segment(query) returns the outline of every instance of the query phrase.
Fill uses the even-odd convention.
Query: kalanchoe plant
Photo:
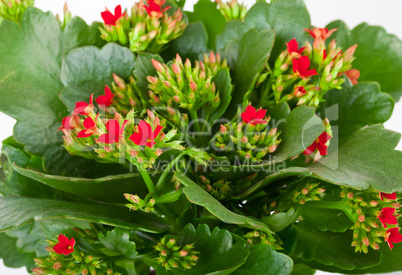
[[[105,275],[156,274],[313,274],[316,269],[347,274],[401,271],[402,239],[399,210],[402,191],[402,153],[394,149],[401,135],[384,129],[382,125],[391,115],[394,103],[402,93],[402,42],[382,29],[363,24],[350,31],[342,21],[336,21],[323,28],[312,27],[304,2],[297,0],[258,1],[249,11],[241,2],[200,0],[191,12],[183,12],[184,1],[138,1],[129,12],[119,5],[111,10],[99,11],[99,23],[89,26],[64,8],[63,19],[33,8],[30,1],[0,0],[0,38],[0,72],[0,110],[17,120],[13,136],[3,141],[0,166],[0,257],[11,267],[26,266],[30,274],[100,274]]]

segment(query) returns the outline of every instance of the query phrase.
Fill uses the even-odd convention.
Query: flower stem
[[[187,151],[183,151],[183,152],[179,154],[176,158],[172,160],[163,172],[156,185],[156,189],[160,191],[161,189],[162,191],[163,187],[165,180],[169,173],[180,159],[185,155],[187,154]]]
[[[193,121],[197,121],[193,123],[195,130],[195,131],[200,132],[201,132],[197,111],[192,110],[188,111],[190,112],[191,117]]]
[[[146,169],[142,168],[141,166],[137,166],[144,181],[146,185],[149,192],[150,193],[156,195],[157,195],[157,192],[152,180]]]

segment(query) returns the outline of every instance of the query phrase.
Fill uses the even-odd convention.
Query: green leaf
[[[135,258],[138,253],[136,250],[136,244],[129,240],[130,235],[129,231],[121,228],[116,228],[111,231],[107,231],[106,237],[100,232],[98,236],[101,243],[108,249],[116,252],[126,257],[131,259]]]
[[[49,175],[31,170],[22,168],[13,164],[13,168],[22,175],[56,189],[73,194],[79,197],[108,202],[126,202],[123,196],[124,193],[136,194],[144,198],[148,193],[144,182],[140,174],[131,174],[113,175],[94,179],[58,176],[53,175]]]
[[[294,266],[291,274],[294,275],[314,275],[316,271],[317,270],[313,269],[306,265],[302,264],[295,264]]]
[[[0,258],[2,258],[5,266],[13,268],[17,268],[25,266],[31,267],[35,267],[33,260],[35,258],[35,254],[32,253],[28,254],[20,252],[16,247],[17,243],[17,239],[10,237],[3,233],[0,236]]]
[[[36,257],[44,257],[48,255],[48,251],[45,248],[47,245],[45,241],[47,239],[44,233],[43,234],[43,229],[41,223],[34,223],[28,224],[18,228],[4,232],[9,236],[17,239],[16,248],[23,252],[28,253],[35,253]]]
[[[272,275],[282,274],[281,275],[291,274],[293,265],[292,259],[286,255],[275,251],[275,249],[270,246],[262,244],[251,246],[250,251],[250,255],[247,259],[246,263],[234,272],[231,274],[236,275],[253,275],[257,274]]]
[[[361,75],[358,81],[377,81],[381,86],[382,91],[389,93],[393,97],[395,101],[398,101],[402,94],[402,78],[400,73],[402,70],[402,41],[394,35],[388,34],[384,28],[377,26],[371,26],[365,23],[360,24],[351,31],[348,28],[342,21],[336,21],[329,24],[327,27],[332,28],[339,28],[340,30],[334,33],[334,39],[340,37],[338,43],[345,49],[355,44],[358,44],[355,54],[356,59],[353,63],[354,68],[360,70]]]
[[[199,259],[196,265],[190,269],[184,271],[177,269],[168,272],[164,272],[164,268],[160,267],[157,272],[157,275],[162,274],[173,274],[177,275],[186,274],[192,274],[196,275],[201,274],[232,274],[232,272],[245,263],[250,252],[246,242],[240,238],[234,238],[229,231],[215,227],[211,232],[208,226],[204,224],[200,225],[195,229],[193,225],[189,224],[183,230],[181,241],[184,244],[189,244],[194,243],[194,250],[199,251]]]
[[[230,118],[236,113],[239,104],[243,104],[244,94],[253,88],[269,57],[274,43],[275,32],[271,30],[266,30],[259,32],[254,29],[250,29],[241,39],[236,47],[233,47],[230,43],[226,45],[224,49],[220,52],[223,58],[226,58],[231,66],[233,80],[235,87],[232,97],[233,97],[230,108],[229,107],[225,115]]]
[[[269,216],[262,218],[261,221],[267,224],[274,232],[278,232],[281,231],[291,224],[295,222],[298,217],[300,216],[299,209],[290,208],[285,214],[285,212],[279,213]]]
[[[61,79],[66,88],[61,92],[60,97],[67,107],[69,111],[73,111],[75,106],[75,102],[80,101],[88,102],[91,94],[93,93],[95,98],[103,94],[105,85],[111,86],[113,79],[113,73],[125,79],[129,78],[134,68],[135,62],[135,57],[129,49],[113,43],[108,43],[101,49],[92,46],[82,47],[68,52],[65,57],[62,64]]]
[[[355,248],[351,246],[352,239],[353,241],[352,231],[348,231],[344,233],[338,233],[327,231],[321,231],[317,229],[305,222],[299,222],[296,226],[298,233],[298,237],[295,249],[292,255],[292,258],[296,257],[304,260],[307,264],[313,268],[315,268],[313,260],[314,261],[324,265],[337,267],[346,270],[351,270],[371,267],[379,264],[381,260],[381,253],[378,251],[371,251],[367,254],[354,252]]]
[[[183,190],[189,201],[197,205],[204,207],[220,220],[226,223],[235,224],[249,228],[266,232],[271,234],[272,232],[267,225],[259,221],[232,212],[226,208],[218,201],[203,189],[191,180],[184,174],[180,172],[176,172],[175,175],[177,179],[184,185],[186,186]]]
[[[48,219],[66,218],[76,220],[81,220],[130,229],[136,229],[148,232],[163,232],[169,228],[159,220],[156,216],[138,211],[136,212],[130,212],[127,208],[102,204],[88,203],[76,203],[56,200],[42,199],[35,199],[9,196],[0,198],[0,232],[3,231],[16,228],[32,222]]]
[[[210,123],[214,123],[219,119],[220,119],[225,112],[229,105],[231,101],[232,97],[232,91],[233,87],[231,84],[231,79],[230,74],[228,69],[224,69],[220,71],[212,78],[212,80],[216,86],[216,90],[219,91],[219,94],[221,102],[218,108],[212,114],[210,118]]]
[[[225,19],[221,13],[217,8],[217,4],[209,0],[199,0],[194,6],[194,12],[186,12],[189,19],[190,23],[193,23],[199,21],[203,23],[208,34],[208,46],[211,50],[215,48],[215,40],[217,35],[221,33],[226,23]]]
[[[170,43],[168,48],[164,52],[160,53],[164,60],[171,60],[176,57],[176,54],[179,54],[184,61],[188,57],[191,61],[198,60],[200,53],[203,53],[207,51],[207,45],[208,37],[207,32],[202,22],[196,22],[188,25],[182,35]]]
[[[306,203],[302,208],[302,213],[303,219],[313,225],[318,229],[324,231],[328,230],[335,232],[345,232],[353,226],[353,222],[347,217],[343,211],[334,209],[325,209],[313,207],[309,207],[309,203]]]
[[[320,106],[318,113],[321,112],[322,119],[326,117],[330,120],[334,138],[330,142],[334,142],[337,137],[339,139],[338,144],[343,144],[355,131],[368,125],[383,123],[388,120],[391,116],[394,105],[394,103],[390,95],[385,93],[381,93],[380,86],[376,83],[362,83],[352,86],[349,83],[344,86],[342,90],[333,90],[325,94],[325,101]]]
[[[232,40],[236,42],[240,41],[243,36],[250,28],[247,27],[242,21],[238,20],[230,20],[225,26],[221,34],[218,35],[216,39],[216,51],[220,52],[224,50],[225,46]]]
[[[24,14],[21,24],[5,20],[0,26],[0,37],[8,37],[0,40],[0,94],[0,110],[18,120],[14,130],[14,136],[17,141],[25,145],[27,150],[33,154],[44,155],[46,167],[52,170],[63,170],[74,169],[76,158],[69,157],[64,148],[60,147],[62,143],[61,133],[57,131],[63,117],[67,114],[64,106],[59,99],[59,93],[63,87],[60,78],[60,72],[62,57],[66,51],[83,45],[98,44],[99,32],[95,26],[89,27],[81,18],[73,18],[63,32],[55,17],[50,13],[44,13],[34,8],[29,8]]]

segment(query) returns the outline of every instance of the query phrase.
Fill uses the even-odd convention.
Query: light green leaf
[[[17,268],[25,266],[31,267],[35,267],[33,260],[35,258],[35,254],[32,253],[28,254],[20,252],[16,247],[17,239],[8,236],[4,233],[0,233],[0,258],[2,258],[5,266],[13,268]]]
[[[229,105],[231,101],[232,97],[232,91],[233,87],[231,84],[231,79],[230,74],[228,69],[224,69],[220,71],[212,78],[212,80],[216,86],[216,90],[219,91],[219,94],[221,102],[218,108],[212,114],[210,118],[210,123],[215,123],[216,120],[220,119],[225,112]]]
[[[101,243],[108,249],[116,252],[128,258],[135,258],[138,253],[136,250],[136,244],[129,240],[130,235],[129,231],[121,228],[116,228],[111,231],[107,231],[106,237],[100,232],[98,236]]]
[[[16,248],[23,252],[28,253],[35,253],[36,257],[44,257],[48,255],[48,251],[45,248],[47,245],[45,241],[47,239],[44,233],[43,234],[43,229],[41,224],[36,222],[37,223],[31,223],[15,229],[4,232],[9,236],[17,240],[16,244]]]
[[[296,220],[300,215],[299,209],[291,208],[285,213],[286,212],[279,213],[269,216],[262,218],[261,221],[267,224],[274,232],[278,232],[281,231],[291,224],[295,222]]]

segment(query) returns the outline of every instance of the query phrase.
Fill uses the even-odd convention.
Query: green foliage
[[[135,258],[138,253],[136,250],[136,243],[129,241],[130,233],[127,229],[116,228],[111,231],[108,231],[105,235],[100,232],[98,236],[101,243],[108,249],[116,252],[128,258]]]
[[[34,267],[34,263],[33,260],[35,256],[33,253],[28,254],[20,252],[17,248],[17,239],[8,236],[4,233],[0,233],[0,242],[1,248],[0,253],[0,257],[3,261],[5,266],[13,268],[17,268],[25,266],[30,267]]]

